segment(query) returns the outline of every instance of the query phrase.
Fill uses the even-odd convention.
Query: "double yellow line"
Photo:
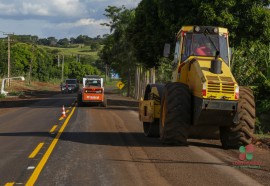
[[[56,136],[45,153],[41,160],[32,174],[26,184],[26,186],[30,186],[34,185],[47,161],[56,145],[61,135],[68,123],[76,108],[77,107],[73,107],[72,111],[71,112],[68,116],[64,123],[58,132]],[[40,149],[42,147],[41,145]]]

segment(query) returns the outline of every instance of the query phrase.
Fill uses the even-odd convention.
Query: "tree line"
[[[76,78],[80,81],[86,75],[94,74],[97,75],[101,75],[105,69],[102,64],[100,60],[93,60],[93,57],[88,55],[80,55],[78,60],[78,55],[60,55],[58,50],[47,48],[42,47],[36,44],[28,42],[18,42],[18,40],[12,40],[10,52],[11,59],[10,61],[11,77],[20,76],[24,76],[29,80],[46,81],[50,81],[54,80],[59,81],[62,75],[62,63],[64,63],[64,78]],[[7,77],[8,61],[8,48],[7,39],[0,39],[0,78]]]
[[[106,34],[101,37],[100,35],[95,36],[97,37],[92,38],[86,35],[80,35],[75,38],[75,37],[68,38],[64,38],[58,39],[54,37],[40,38],[38,36],[28,35],[16,35],[12,36],[12,39],[17,42],[30,43],[32,43],[40,45],[56,47],[69,48],[77,47],[78,45],[75,44],[82,44],[86,46],[88,46],[94,51],[98,51],[103,43],[104,39],[107,35]]]
[[[232,71],[238,83],[242,86],[250,86],[255,92],[258,121],[259,124],[261,115],[270,111],[270,28],[270,19],[269,0],[229,0],[225,1],[221,0],[185,0],[181,1],[173,0],[169,1],[165,0],[142,0],[136,9],[128,9],[122,5],[122,7],[108,6],[105,11],[105,15],[110,19],[110,23],[104,23],[104,26],[108,26],[112,33],[104,40],[104,46],[100,55],[101,59],[121,76],[125,82],[130,81],[130,77],[135,70],[136,66],[142,66],[147,69],[156,67],[158,72],[157,80],[165,82],[170,78],[171,60],[163,59],[163,48],[165,43],[169,43],[174,46],[175,35],[183,25],[210,25],[228,28],[230,35],[230,45],[233,50],[232,67]],[[267,123],[256,128],[261,131],[269,131],[270,127]],[[131,85],[135,82],[131,80]],[[127,75],[129,71],[131,74]]]

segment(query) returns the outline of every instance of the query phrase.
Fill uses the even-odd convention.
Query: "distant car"
[[[78,91],[79,89],[79,84],[77,80],[78,79],[66,79],[64,83],[61,83],[61,92],[64,93],[73,93]]]

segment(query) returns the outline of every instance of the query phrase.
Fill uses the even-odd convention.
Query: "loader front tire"
[[[189,134],[189,130],[191,123],[191,94],[189,90],[188,86],[182,83],[174,82],[176,83],[170,83],[166,85],[164,90],[161,104],[160,127],[160,138],[162,143],[170,145],[184,145],[184,146],[188,145],[187,140]]]
[[[143,128],[145,136],[150,137],[159,137],[159,128],[158,119],[155,119],[154,121],[150,123],[151,122],[143,122]]]
[[[233,123],[231,127],[220,127],[220,138],[222,145],[223,149],[235,148],[239,148],[239,146],[243,145],[247,145],[251,143],[252,141],[253,135],[255,128],[255,104],[254,97],[252,92],[253,91],[246,87],[240,87],[239,98],[237,112],[236,116],[237,118],[237,122]]]

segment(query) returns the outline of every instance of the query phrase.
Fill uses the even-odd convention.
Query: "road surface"
[[[118,106],[98,107],[76,107],[74,103],[76,99],[76,94],[65,94],[42,99],[29,106],[9,108],[8,107],[0,108],[9,111],[0,113],[0,185],[86,185],[128,185],[132,186],[143,185],[258,185],[270,185],[270,154],[267,150],[256,148],[254,154],[253,162],[262,166],[250,169],[239,166],[235,167],[239,162],[238,158],[239,154],[238,150],[223,150],[218,140],[189,140],[189,147],[163,146],[157,138],[147,138],[143,135],[142,126],[138,119],[137,107]],[[65,105],[67,117],[61,120],[61,108]],[[119,95],[107,94],[110,99],[122,99]]]

